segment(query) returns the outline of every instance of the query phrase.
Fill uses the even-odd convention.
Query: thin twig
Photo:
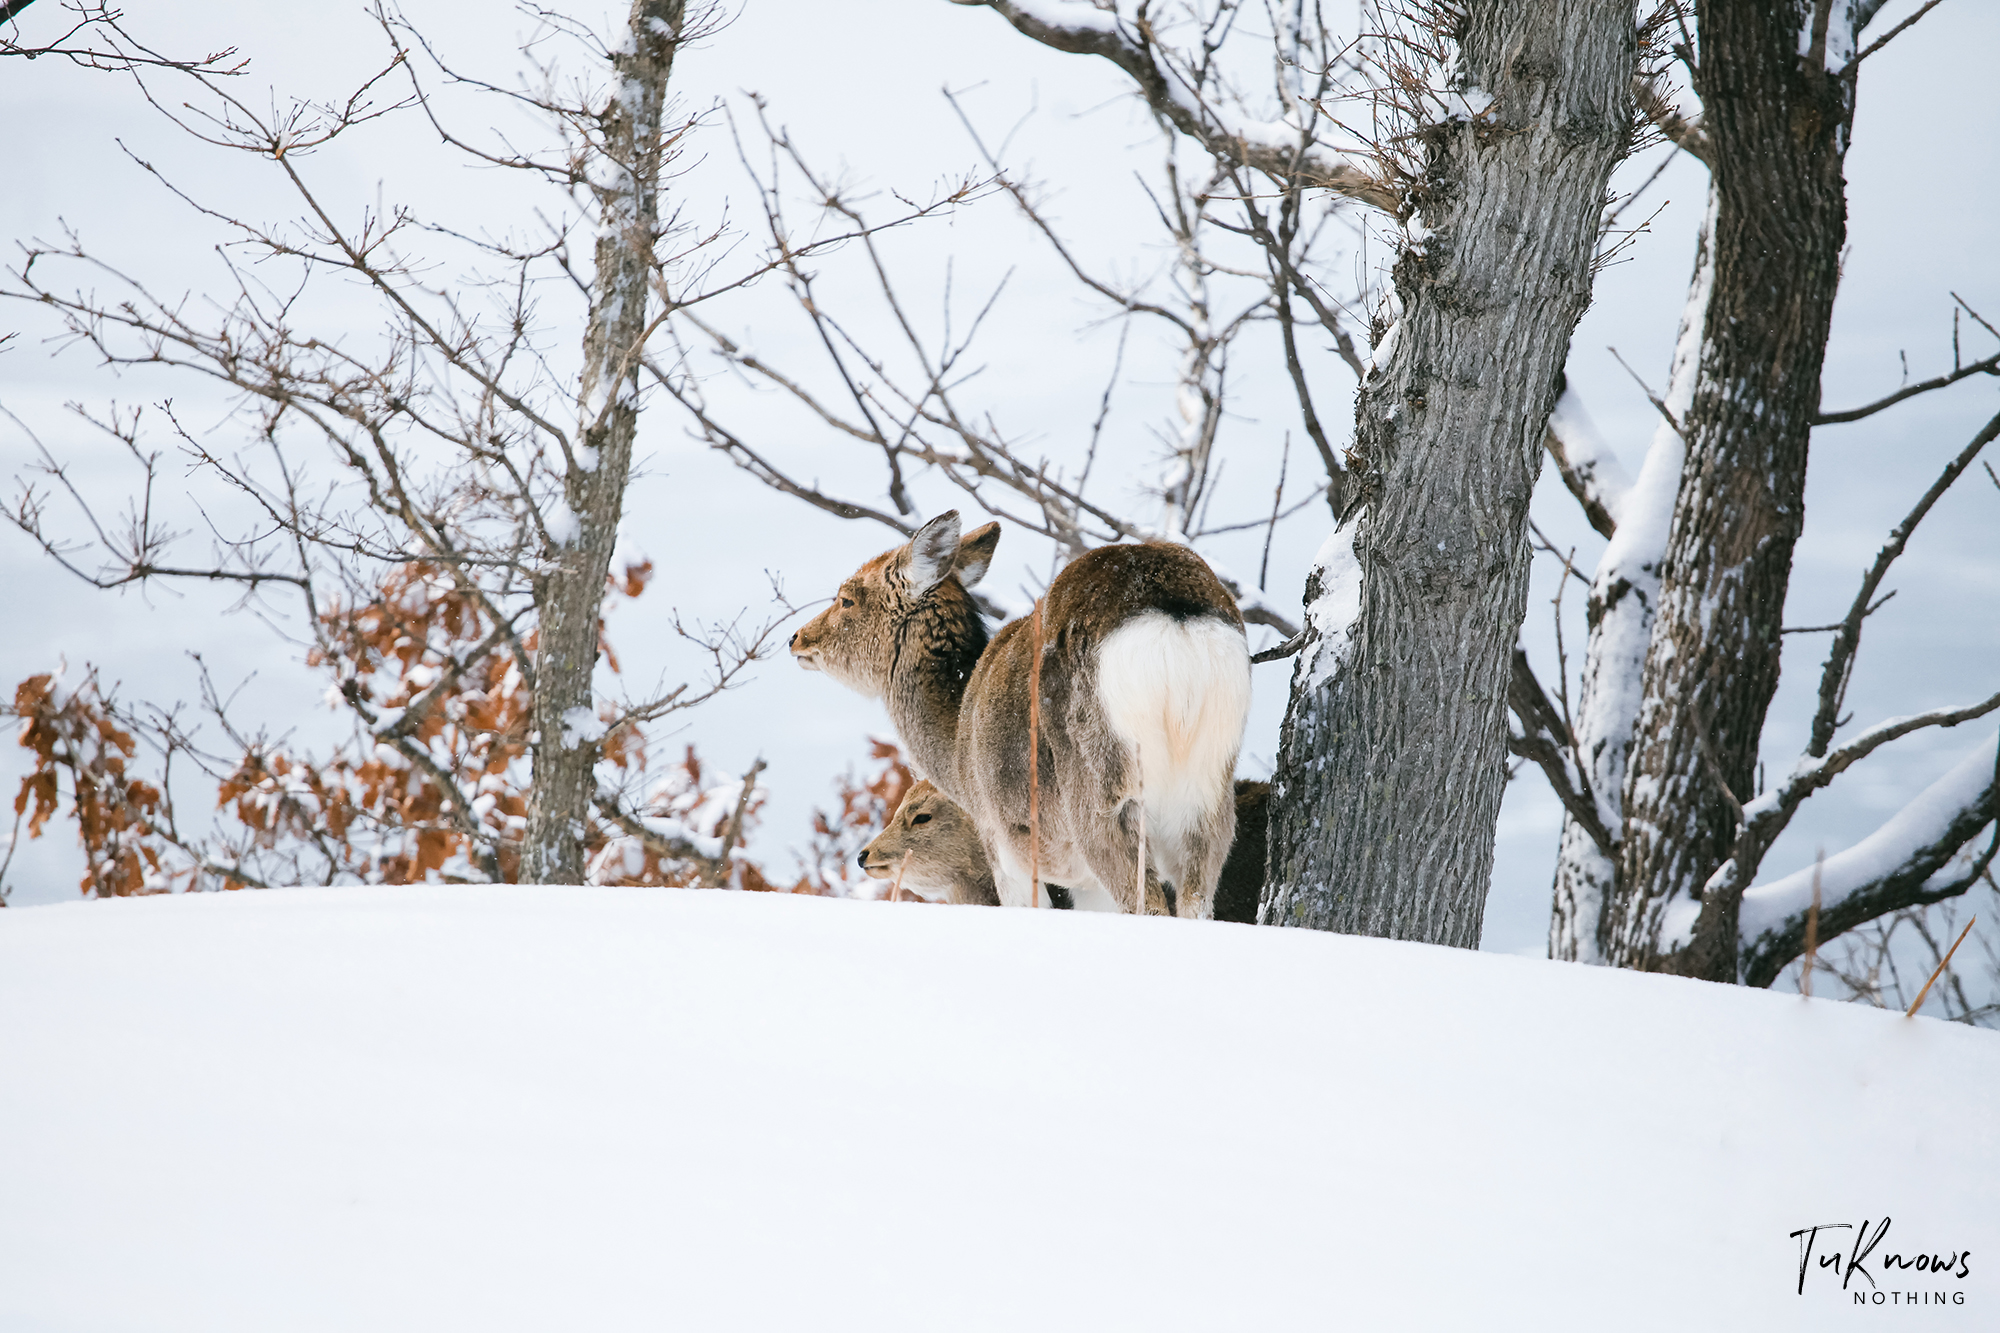
[[[1819,917],[1822,901],[1822,872],[1825,858],[1823,848],[1817,852],[1812,887],[1812,898],[1806,925],[1805,946],[1801,977],[1801,996],[1811,998],[1811,978],[1817,950]]]

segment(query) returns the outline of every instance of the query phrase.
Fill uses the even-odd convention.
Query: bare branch
[[[1967,891],[1988,870],[2000,845],[2000,830],[1963,872],[1951,873],[1952,862],[1996,816],[1996,760],[2000,760],[2000,748],[1990,739],[1859,844],[1826,860],[1822,869],[1828,888],[1819,916],[1819,934],[1823,940],[1904,908],[1940,901]],[[1803,949],[1812,873],[1810,868],[1744,892],[1740,912],[1740,973],[1746,985],[1768,986]]]
[[[2000,433],[2000,414],[1995,414],[1948,465],[1915,506],[1893,530],[1866,575],[1831,647],[1822,673],[1819,700],[1807,753],[1813,757],[1826,754],[1839,720],[1859,644],[1863,622],[1874,600],[1876,591],[1892,563],[1902,554],[1912,533],[1942,495],[1968,469],[1978,454]]]
[[[1960,380],[1976,374],[2000,376],[2000,352],[1981,361],[1964,365],[1954,371],[1914,385],[1907,386],[1874,402],[1855,409],[1819,414],[1814,417],[1813,425],[1841,424],[1863,419],[1912,397],[1954,384]]]
[[[1896,37],[1920,20],[1939,4],[1942,0],[1928,0],[1921,8],[1863,49],[1839,71],[1836,77],[1845,78],[1855,70],[1862,61],[1885,46]],[[1881,6],[1884,0],[1875,0],[1872,4],[1866,1],[1857,6],[1854,21],[1858,33]]]
[[[1661,92],[1654,79],[1640,76],[1634,78],[1632,86],[1635,99],[1641,111],[1673,143],[1712,169],[1714,165],[1714,150],[1705,128],[1700,122],[1687,120]]]
[[[1400,193],[1374,174],[1328,152],[1266,137],[1272,127],[1254,125],[1230,116],[1202,99],[1179,73],[1164,67],[1145,18],[1132,27],[1115,15],[1082,3],[1027,8],[1004,0],[952,0],[956,3],[993,8],[1022,34],[1055,50],[1104,57],[1129,74],[1152,111],[1220,161],[1252,168],[1294,185],[1323,187],[1394,214],[1401,205]]]
[[[1509,753],[1534,762],[1542,769],[1568,813],[1607,857],[1616,855],[1616,843],[1603,822],[1586,776],[1572,760],[1575,745],[1569,729],[1534,674],[1524,650],[1517,645],[1512,655],[1507,702],[1524,729],[1521,734],[1509,734]]]

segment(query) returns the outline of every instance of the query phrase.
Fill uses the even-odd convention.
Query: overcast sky
[[[690,111],[725,102],[743,123],[754,91],[815,163],[861,188],[919,198],[977,166],[976,153],[939,91],[949,85],[993,143],[1013,132],[1007,163],[1044,184],[1050,213],[1083,260],[1112,273],[1147,273],[1162,262],[1135,175],[1156,166],[1159,138],[1108,63],[1043,51],[988,12],[931,0],[878,0],[867,6],[748,0],[716,35],[678,58],[674,86]],[[1973,0],[1950,0],[1863,68],[1849,176],[1850,244],[1824,384],[1829,409],[1869,401],[1897,385],[1950,367],[1953,290],[2000,324],[1994,195],[2000,160],[1985,66],[2000,40],[2000,10]],[[57,238],[65,225],[165,294],[214,283],[218,231],[150,179],[133,156],[248,217],[280,219],[296,210],[256,172],[187,143],[120,79],[52,60],[0,62],[0,116],[12,128],[0,225],[6,239]],[[624,537],[661,565],[653,593],[615,612],[610,631],[633,679],[676,678],[692,666],[665,626],[668,606],[706,618],[764,609],[768,569],[803,603],[893,541],[886,529],[839,521],[764,490],[688,437],[670,405],[659,404],[641,425],[648,473],[631,490]],[[189,698],[194,650],[228,680],[248,679],[243,706],[308,746],[345,732],[293,645],[206,588],[99,594],[62,575],[18,532],[0,530],[0,687],[56,665],[94,663],[131,698]],[[941,303],[946,269],[962,302],[1012,274],[981,341],[979,399],[1007,429],[1062,459],[1079,446],[1109,377],[1118,331],[1002,200],[897,235],[890,251],[923,309]],[[1860,721],[1991,694],[2000,670],[2000,493],[1981,473],[1942,502],[1896,570],[1897,599],[1871,622],[1851,698]],[[1786,623],[1837,619],[1884,534],[2000,402],[1994,382],[1979,379],[1860,424],[1818,432]],[[763,754],[773,795],[757,850],[780,872],[839,769],[862,761],[867,734],[889,732],[881,710],[779,656],[730,696],[702,709],[662,749],[693,741],[709,761],[738,771]],[[1696,163],[1673,162],[1633,216],[1665,206],[1622,263],[1606,271],[1570,352],[1570,379],[1633,472],[1655,413],[1607,348],[1661,386],[1685,288],[1704,183]],[[73,467],[80,485],[115,509],[132,469],[62,405],[174,401],[183,419],[218,442],[243,438],[224,401],[187,379],[105,372],[84,352],[50,344],[38,310],[9,304],[0,325],[24,333],[0,358],[0,398]],[[342,94],[381,54],[362,7],[237,4],[129,9],[132,27],[177,54],[238,46],[259,99]],[[344,140],[305,165],[321,188],[358,212],[379,199],[496,230],[529,226],[547,199],[506,174],[456,165],[407,119]],[[1811,801],[1767,864],[1774,875],[1856,840],[1972,744],[1974,736],[1931,732],[1897,743]],[[1509,789],[1487,919],[1486,948],[1542,953],[1559,808],[1531,769]],[[1267,509],[1284,432],[1301,433],[1282,380],[1247,366],[1221,445],[1230,461],[1215,508],[1250,518]],[[1131,474],[1106,493],[1129,500],[1157,466],[1154,433],[1172,418],[1172,347],[1135,325],[1119,382],[1109,458]],[[525,21],[496,5],[416,0],[405,9],[459,65],[511,83]],[[672,195],[696,219],[748,221],[752,198],[720,120],[696,136]],[[751,403],[743,409],[782,456],[859,500],[880,497],[880,483],[823,428]],[[1801,744],[1825,635],[1788,638],[1784,682],[1765,737],[1766,762],[1780,768]],[[72,898],[80,864],[67,830],[20,849],[12,876],[17,905]],[[1279,528],[1270,563],[1273,600],[1293,607],[1328,518],[1315,506]],[[1242,772],[1263,777],[1272,763],[1290,668],[1259,666]],[[762,293],[729,310],[724,322],[775,359],[809,355],[803,336]],[[1546,468],[1535,517],[1587,569],[1601,546]],[[1538,667],[1553,678],[1555,565],[1543,562],[1525,633]],[[1015,593],[1045,572],[1048,553],[1010,532],[992,578]],[[1206,544],[1211,559],[1255,580],[1260,533]],[[1350,435],[1351,376],[1317,388],[1335,442]],[[0,419],[0,480],[32,461],[25,433]],[[334,326],[373,327],[363,305],[333,290],[317,308]],[[198,532],[202,514],[173,469],[164,503]],[[1569,588],[1566,644],[1575,663],[1584,645],[1580,590]],[[925,513],[962,502],[949,488],[921,480],[914,489]],[[44,0],[22,19],[30,41],[61,16]],[[854,267],[828,262],[834,295],[858,293]],[[24,752],[0,752],[0,780],[11,795]],[[1967,360],[1990,353],[1994,339],[1965,324]],[[1657,154],[1623,168],[1627,189],[1652,172]],[[476,122],[491,106],[459,98],[450,105]],[[1917,7],[1893,0],[1878,29]]]

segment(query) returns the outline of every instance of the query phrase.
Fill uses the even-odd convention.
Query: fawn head
[[[988,880],[987,861],[971,818],[926,780],[915,782],[883,832],[867,845],[859,855],[859,865],[872,879],[893,880],[907,853],[909,859],[904,883],[915,888],[933,889]]]
[[[990,565],[999,537],[999,524],[989,523],[961,537],[959,513],[950,510],[924,524],[907,543],[871,559],[841,584],[831,604],[792,636],[789,648],[804,669],[823,671],[858,692],[877,698],[885,695],[899,637],[913,621],[929,618],[943,633],[926,635],[925,639],[977,637],[973,655],[984,646],[985,634],[967,590],[976,584]]]

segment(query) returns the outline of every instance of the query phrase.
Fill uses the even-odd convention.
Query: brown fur
[[[908,750],[938,788],[970,814],[984,844],[1002,902],[1027,904],[1027,706],[1031,642],[1025,621],[1009,624],[988,644],[967,589],[986,571],[999,537],[992,523],[959,539],[956,513],[932,519],[907,545],[874,558],[843,584],[834,604],[795,635],[791,649],[808,669],[823,670],[851,688],[885,701]],[[1060,573],[1046,594],[1041,749],[1042,879],[1072,885],[1100,885],[1129,910],[1206,917],[1235,828],[1235,808],[1227,778],[1174,846],[1149,846],[1145,902],[1137,901],[1139,793],[1126,748],[1115,736],[1098,697],[1097,656],[1107,637],[1142,614],[1158,611],[1178,623],[1209,617],[1242,634],[1242,619],[1226,589],[1197,555],[1183,547],[1151,543],[1100,548],[1078,558]]]
[[[1269,783],[1239,779],[1235,784],[1236,832],[1218,884],[1213,909],[1215,920],[1255,924],[1266,872]]]
[[[926,779],[915,782],[884,830],[861,853],[859,865],[872,878],[893,881],[907,854],[908,860],[901,883],[928,895],[945,894],[952,903],[968,905],[999,905],[993,874],[970,817]]]
[[[951,902],[998,905],[991,869],[972,819],[927,781],[920,780],[913,786],[885,829],[861,854],[860,866],[873,878],[892,881],[905,854],[910,855],[903,884],[930,895],[947,894]],[[1213,902],[1213,918],[1224,921],[1254,924],[1265,874],[1268,783],[1242,780],[1235,782],[1236,830]],[[1057,886],[1044,886],[1059,904]]]

